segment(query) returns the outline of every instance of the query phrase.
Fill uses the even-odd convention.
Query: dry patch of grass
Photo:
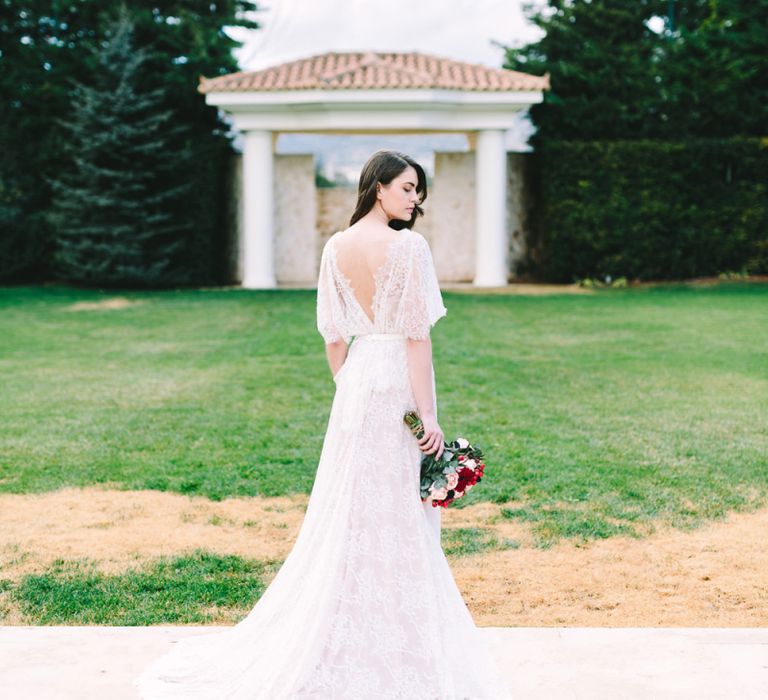
[[[764,626],[768,623],[768,554],[762,534],[768,530],[768,509],[729,514],[726,520],[711,522],[688,532],[666,526],[642,539],[622,535],[585,543],[563,542],[546,550],[526,549],[490,552],[452,562],[453,571],[477,624],[492,626],[564,626],[637,627],[671,626],[723,627]]]
[[[445,540],[452,530],[476,528],[490,533],[503,549],[449,556],[454,576],[477,623],[484,626],[758,626],[768,625],[768,552],[761,534],[768,531],[768,509],[730,514],[726,520],[712,522],[692,531],[679,531],[665,525],[642,539],[620,536],[589,542],[564,542],[543,550],[535,546],[529,523],[503,518],[500,504],[482,503],[461,509],[447,509],[441,512]],[[221,501],[154,491],[124,491],[95,488],[68,488],[41,494],[0,494],[0,579],[15,581],[27,574],[41,572],[57,560],[93,559],[104,573],[118,573],[156,556],[177,554],[197,548],[254,559],[277,560],[285,559],[297,536],[306,508],[307,496],[232,498]],[[14,624],[14,611],[6,606],[5,624]]]
[[[140,300],[133,300],[123,297],[113,297],[94,302],[77,302],[61,309],[65,311],[117,310],[129,307],[143,304],[144,302]]]
[[[133,491],[69,487],[56,491],[38,494],[0,494],[0,577],[15,580],[26,574],[40,572],[57,560],[86,558],[98,560],[98,571],[116,573],[145,558],[178,553],[196,548],[209,548],[221,553],[265,560],[284,558],[292,546],[303,518],[307,500],[306,496],[263,498],[232,498],[217,502],[203,498],[149,490]]]

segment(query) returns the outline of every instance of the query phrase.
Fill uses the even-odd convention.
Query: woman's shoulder
[[[332,248],[335,243],[339,238],[342,231],[336,231],[330,235],[325,241],[323,245],[323,251]]]
[[[428,240],[422,233],[412,229],[405,229],[411,233],[409,233],[412,243],[414,249],[427,254],[431,255],[431,248]]]
[[[420,244],[428,244],[427,240],[423,234],[414,229],[406,227],[400,230],[401,235],[406,236],[413,241]]]

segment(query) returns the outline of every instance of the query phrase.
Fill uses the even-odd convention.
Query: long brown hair
[[[423,215],[423,210],[419,205],[423,203],[427,196],[427,179],[423,168],[411,157],[401,152],[385,149],[381,149],[372,154],[363,167],[360,176],[358,188],[358,198],[355,210],[350,219],[350,226],[367,214],[373,207],[377,200],[376,184],[388,185],[409,166],[413,167],[417,174],[417,183],[416,190],[421,196],[409,220],[395,219],[389,220],[388,225],[392,228],[398,230],[412,227],[418,217]]]

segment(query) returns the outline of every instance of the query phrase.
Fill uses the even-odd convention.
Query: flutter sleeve
[[[351,339],[344,336],[340,330],[342,309],[338,291],[331,266],[329,246],[331,242],[326,242],[322,251],[317,288],[317,304],[316,308],[317,322],[317,328],[326,344],[343,339],[347,342]]]
[[[426,339],[429,335],[431,327],[442,317],[448,314],[444,305],[430,248],[426,239],[420,234],[416,233],[416,238],[412,246],[408,262],[403,292],[396,316],[395,326],[410,339]]]

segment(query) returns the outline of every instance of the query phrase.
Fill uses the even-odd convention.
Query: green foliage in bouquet
[[[477,446],[470,444],[466,439],[459,437],[451,443],[444,443],[444,448],[439,460],[434,454],[422,454],[420,473],[420,493],[422,501],[430,501],[434,507],[446,507],[455,500],[464,496],[477,482],[481,481],[484,471],[483,451]],[[416,412],[410,411],[404,415],[404,421],[418,440],[424,436],[423,423]]]

